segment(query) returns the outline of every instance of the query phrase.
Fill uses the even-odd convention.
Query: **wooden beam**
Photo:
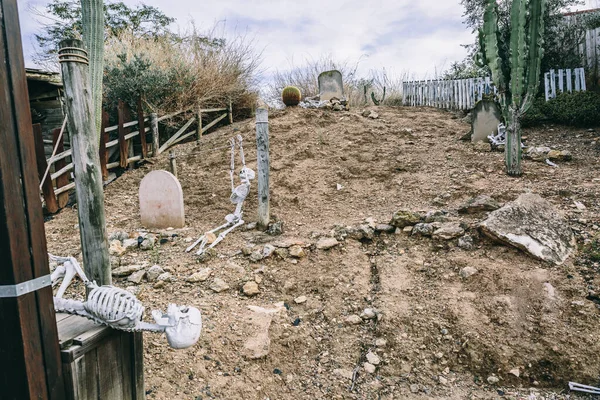
[[[125,137],[126,133],[124,125],[125,119],[125,103],[119,98],[118,105],[118,130],[120,162],[121,169],[127,167],[128,150],[128,146]]]
[[[47,166],[45,155],[42,131],[40,124],[34,124],[33,127],[34,140],[35,144],[36,160],[38,175],[40,180],[43,179]],[[50,176],[46,175],[44,182],[42,182],[42,191],[48,213],[53,214],[59,210],[58,203],[52,185],[52,179]]]
[[[111,281],[111,274],[105,218],[104,203],[104,196],[99,156],[99,143],[92,111],[92,102],[89,75],[89,66],[81,60],[87,55],[83,49],[83,43],[78,40],[65,40],[60,43],[59,58],[61,66],[67,109],[68,125],[71,136],[76,189],[77,205],[84,268],[89,280],[96,281],[98,285],[109,285]]]
[[[261,229],[266,229],[270,221],[270,204],[269,181],[269,168],[270,163],[269,154],[269,138],[268,115],[268,110],[260,107],[256,112],[256,133],[257,153],[258,197],[258,224]]]
[[[0,118],[2,124],[0,131],[0,227],[0,286],[11,286],[47,276],[49,271],[41,203],[39,193],[39,177],[35,167],[36,157],[23,56],[17,4],[16,0],[0,0],[0,53],[2,57],[0,68]],[[63,399],[65,395],[64,389],[51,287],[47,286],[19,296],[0,298],[0,359],[4,364],[0,371],[0,384],[2,399]]]
[[[159,135],[158,122],[158,118],[156,113],[151,113],[150,118],[150,127],[152,134],[152,156],[155,157],[158,155],[159,145]]]
[[[100,144],[99,153],[100,163],[103,180],[106,181],[108,178],[108,170],[106,167],[108,160],[108,156],[106,144],[109,138],[109,134],[105,130],[108,125],[109,121],[109,115],[107,111],[103,109],[102,112],[102,122],[100,136]]]
[[[64,143],[63,136],[57,146],[57,144],[60,134],[60,129],[55,129],[53,132],[53,145],[57,147],[57,153],[64,153]],[[59,189],[69,184],[69,175],[61,175],[51,180],[56,179],[56,188]],[[59,209],[64,208],[67,204],[70,196],[66,192],[62,194],[57,194],[58,205]],[[54,164],[56,170],[60,170],[65,168],[67,164],[64,157],[57,160]]]
[[[142,159],[147,158],[147,147],[144,121],[144,117],[142,104],[142,100],[141,95],[138,99],[137,106],[138,126],[140,134],[141,147],[142,153]]]
[[[233,100],[229,99],[228,108],[229,120],[229,124],[233,124],[233,115],[232,110],[233,112],[232,105],[232,101]]]
[[[205,127],[202,128],[201,133],[205,132],[212,127],[225,118],[229,114],[225,113]],[[182,135],[175,140],[169,145],[172,146],[188,138],[192,135],[195,134],[197,135],[197,131],[195,130]]]
[[[172,145],[175,140],[177,140],[194,121],[196,117],[191,117],[186,123],[186,124],[170,138],[159,148],[158,153],[159,154],[161,153]]]
[[[202,135],[202,110],[199,108],[198,108],[196,117],[198,122],[197,121],[197,125],[196,136],[197,134],[196,140],[199,145]]]

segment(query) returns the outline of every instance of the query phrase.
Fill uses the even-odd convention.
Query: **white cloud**
[[[218,22],[228,35],[246,32],[255,37],[257,46],[264,49],[264,66],[268,72],[289,67],[291,61],[296,62],[329,54],[340,60],[361,60],[360,71],[385,67],[388,71],[410,71],[418,76],[433,75],[434,69],[464,58],[466,51],[460,45],[473,42],[473,36],[461,22],[462,10],[459,0],[384,0],[372,1],[356,0],[340,1],[307,0],[301,1],[277,0],[224,0],[219,2],[203,0],[144,0],[145,4],[156,6],[170,16],[177,18],[177,23],[184,28],[192,20],[201,28],[209,28]],[[24,5],[25,1],[20,1],[21,23],[27,60],[31,60],[34,44],[32,36],[38,26]],[[134,5],[139,4],[139,0],[124,0],[126,4]],[[45,4],[45,0],[35,0],[36,5]]]

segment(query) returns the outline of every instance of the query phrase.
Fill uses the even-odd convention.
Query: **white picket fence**
[[[403,105],[408,106],[427,106],[445,109],[464,110],[471,110],[484,95],[497,94],[497,90],[490,77],[455,80],[431,80],[403,82]],[[546,101],[555,98],[558,92],[586,91],[585,68],[577,68],[572,70],[568,69],[551,70],[544,74],[545,94]]]
[[[409,106],[428,106],[447,109],[453,109],[468,110],[472,109],[477,101],[481,100],[484,94],[497,93],[497,90],[491,81],[490,77],[483,78],[475,78],[456,80],[431,80],[407,82],[403,83],[403,104]]]
[[[566,91],[570,93],[574,91],[578,92],[581,91],[586,91],[586,87],[585,72],[584,68],[578,68],[574,69],[560,69],[556,71],[553,69],[544,74],[545,92],[545,99],[547,101],[556,97],[558,93],[562,93]]]

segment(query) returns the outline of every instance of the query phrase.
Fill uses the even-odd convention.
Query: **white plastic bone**
[[[159,311],[152,312],[156,324],[147,323],[142,321],[144,306],[133,294],[125,290],[112,286],[99,286],[94,282],[89,281],[75,258],[71,257],[60,257],[49,255],[50,259],[60,264],[51,275],[53,287],[62,279],[62,283],[54,299],[55,311],[82,316],[115,329],[132,332],[137,331],[164,332],[171,347],[177,349],[182,349],[192,346],[198,341],[202,327],[201,312],[195,307],[169,305],[166,315]],[[64,292],[76,275],[81,278],[89,292],[85,302],[62,298]]]
[[[250,181],[255,179],[256,173],[251,169],[246,167],[242,139],[241,135],[237,135],[237,137],[229,139],[229,143],[231,147],[230,171],[229,172],[232,192],[230,196],[230,201],[234,204],[236,204],[236,208],[233,214],[229,214],[225,217],[226,223],[218,227],[207,232],[185,250],[189,252],[199,245],[199,249],[196,254],[201,255],[207,250],[214,247],[224,239],[226,235],[238,227],[244,224],[242,207],[250,191]],[[242,164],[242,168],[239,175],[241,181],[241,185],[235,186],[234,182],[235,162],[235,149],[236,143],[239,148],[239,151]],[[216,233],[222,231],[217,237],[216,240],[207,247],[209,233]]]

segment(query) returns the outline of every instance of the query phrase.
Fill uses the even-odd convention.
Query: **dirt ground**
[[[582,247],[600,230],[600,132],[554,126],[525,131],[529,144],[570,150],[575,158],[554,168],[542,163],[524,160],[525,175],[517,180],[504,174],[502,153],[476,151],[469,142],[458,141],[470,128],[459,116],[431,108],[379,108],[379,119],[363,118],[361,109],[344,112],[292,109],[270,113],[271,217],[284,223],[284,234],[272,237],[256,230],[239,229],[228,235],[208,260],[184,251],[191,240],[224,222],[224,216],[231,212],[227,138],[239,133],[245,138],[247,165],[256,169],[255,126],[252,120],[241,121],[204,137],[199,146],[192,142],[174,148],[185,202],[186,228],[153,232],[166,238],[151,251],[131,250],[113,261],[113,267],[138,264],[157,265],[172,273],[175,280],[162,286],[143,280],[138,296],[149,310],[166,307],[168,303],[189,304],[202,310],[204,328],[198,344],[188,350],[170,350],[164,337],[145,334],[145,383],[148,399],[531,399],[580,398],[565,390],[569,381],[598,386],[600,375],[600,311],[593,300],[600,289],[599,266],[579,254],[560,266],[544,264],[515,249],[491,242],[477,233],[476,225],[486,214],[458,215],[457,208],[475,195],[486,194],[505,204],[527,190],[542,195],[567,217]],[[385,225],[400,208],[422,212],[446,210],[450,219],[464,222],[476,242],[472,251],[459,248],[455,241],[439,242],[401,232],[376,234],[371,240],[343,239],[344,227],[361,225],[368,217]],[[139,218],[138,190],[141,179],[152,169],[168,169],[168,154],[123,175],[105,188],[108,234],[124,231],[134,238],[145,232]],[[81,258],[76,209],[65,209],[46,224],[49,252]],[[250,305],[272,308],[281,301],[287,307],[274,318],[269,331],[270,351],[264,359],[249,359],[243,345],[253,332]],[[304,242],[306,257],[295,259],[285,249],[254,263],[240,250],[253,246],[259,250],[269,243],[280,245],[283,240]],[[243,210],[246,223],[257,220],[256,181]],[[366,307],[377,309],[378,318],[353,325],[345,321],[351,315],[360,315]],[[342,242],[331,250],[317,250],[315,244],[321,236],[337,236]],[[206,282],[188,283],[185,278],[206,267],[213,271]],[[373,374],[363,368],[368,352],[376,353],[381,361]],[[240,289],[248,280],[257,282],[261,293],[252,297],[245,296]],[[210,287],[216,277],[224,280],[231,289],[216,294]],[[475,267],[479,272],[467,280],[459,277],[460,268]],[[118,277],[114,283],[124,288],[132,284]],[[548,282],[554,290],[554,296],[548,295]],[[294,302],[299,296],[306,296],[306,302]],[[586,205],[581,211],[575,201]]]

